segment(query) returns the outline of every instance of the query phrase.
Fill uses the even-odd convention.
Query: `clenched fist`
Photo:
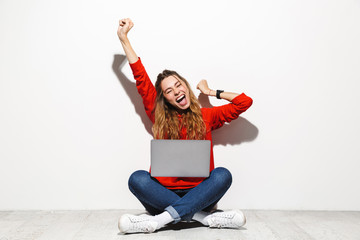
[[[198,89],[202,92],[202,93],[206,95],[210,95],[210,90],[211,92],[210,88],[209,88],[206,80],[202,80],[198,83],[197,88]]]
[[[128,33],[134,25],[130,18],[127,18],[119,20],[119,26],[117,32],[118,38],[119,36],[120,41],[123,41],[127,39],[127,35]]]

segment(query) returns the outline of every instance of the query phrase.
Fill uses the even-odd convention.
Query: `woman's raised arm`
[[[223,126],[225,122],[229,122],[237,118],[241,113],[246,111],[252,104],[253,100],[247,96],[243,93],[241,94],[229,92],[221,92],[219,95],[220,98],[230,101],[230,103],[225,105],[208,108],[202,112],[205,113],[210,114],[211,122],[211,129],[213,130]],[[213,90],[209,88],[206,80],[201,80],[197,86],[197,90],[198,89],[204,94],[210,96],[216,96],[217,91]]]
[[[197,88],[204,94],[210,96],[216,96],[216,91],[209,88],[206,80],[202,80],[198,83]],[[227,100],[231,102],[234,98],[240,95],[241,94],[229,92],[221,92],[219,95],[220,98],[223,99]]]
[[[131,67],[138,91],[142,98],[145,110],[152,122],[154,122],[154,117],[153,112],[155,101],[156,96],[156,92],[155,88],[150,79],[139,57],[137,56],[130,43],[127,36],[128,33],[133,26],[133,22],[128,18],[119,20],[119,25],[117,33],[126,55]]]
[[[133,49],[127,36],[128,33],[134,25],[130,18],[124,18],[126,19],[121,19],[119,22],[119,26],[117,32],[117,34],[124,50],[128,60],[130,64],[134,63],[138,61],[138,57]]]

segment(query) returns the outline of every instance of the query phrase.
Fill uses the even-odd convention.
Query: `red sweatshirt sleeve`
[[[219,128],[224,125],[225,122],[229,122],[235,119],[237,119],[240,114],[248,109],[252,104],[253,100],[249,97],[243,93],[235,97],[231,102],[231,103],[221,106],[211,108],[211,112],[212,130]]]
[[[136,85],[137,89],[143,100],[144,107],[147,114],[151,121],[154,123],[155,120],[153,115],[152,112],[153,109],[155,104],[156,92],[155,88],[148,75],[142,63],[140,57],[137,62],[130,64],[131,70],[132,68],[133,75],[136,81]]]

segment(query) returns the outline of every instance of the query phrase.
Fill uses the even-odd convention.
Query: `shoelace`
[[[218,228],[225,227],[235,226],[233,222],[234,214],[235,213],[220,213],[222,214],[218,214],[212,218],[213,222],[213,226]]]
[[[130,219],[133,224],[131,224],[130,229],[132,230],[139,231],[139,230],[144,232],[148,232],[150,231],[150,227],[149,220],[148,218],[136,216],[137,217],[130,217]]]

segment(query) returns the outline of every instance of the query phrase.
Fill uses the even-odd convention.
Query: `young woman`
[[[175,71],[165,70],[157,76],[157,80],[154,86],[148,76],[143,65],[130,44],[127,34],[135,24],[129,18],[120,20],[117,33],[133,72],[137,88],[142,98],[146,113],[153,123],[152,131],[156,139],[202,139],[211,141],[210,177],[206,178],[151,177],[149,172],[141,170],[134,172],[129,179],[129,188],[151,215],[144,214],[139,216],[127,214],[122,215],[119,221],[119,230],[124,233],[145,232],[153,232],[172,222],[196,220],[206,226],[222,228],[238,228],[245,224],[245,217],[241,211],[211,212],[213,208],[229,188],[232,182],[232,175],[227,169],[220,167],[214,169],[213,149],[211,131],[220,127],[226,122],[236,119],[238,115],[247,110],[252,105],[252,99],[244,94],[231,93],[218,90],[216,91],[209,88],[206,80],[201,80],[197,87],[203,94],[227,100],[228,104],[222,106],[210,108],[201,108],[199,103],[186,80]]]

